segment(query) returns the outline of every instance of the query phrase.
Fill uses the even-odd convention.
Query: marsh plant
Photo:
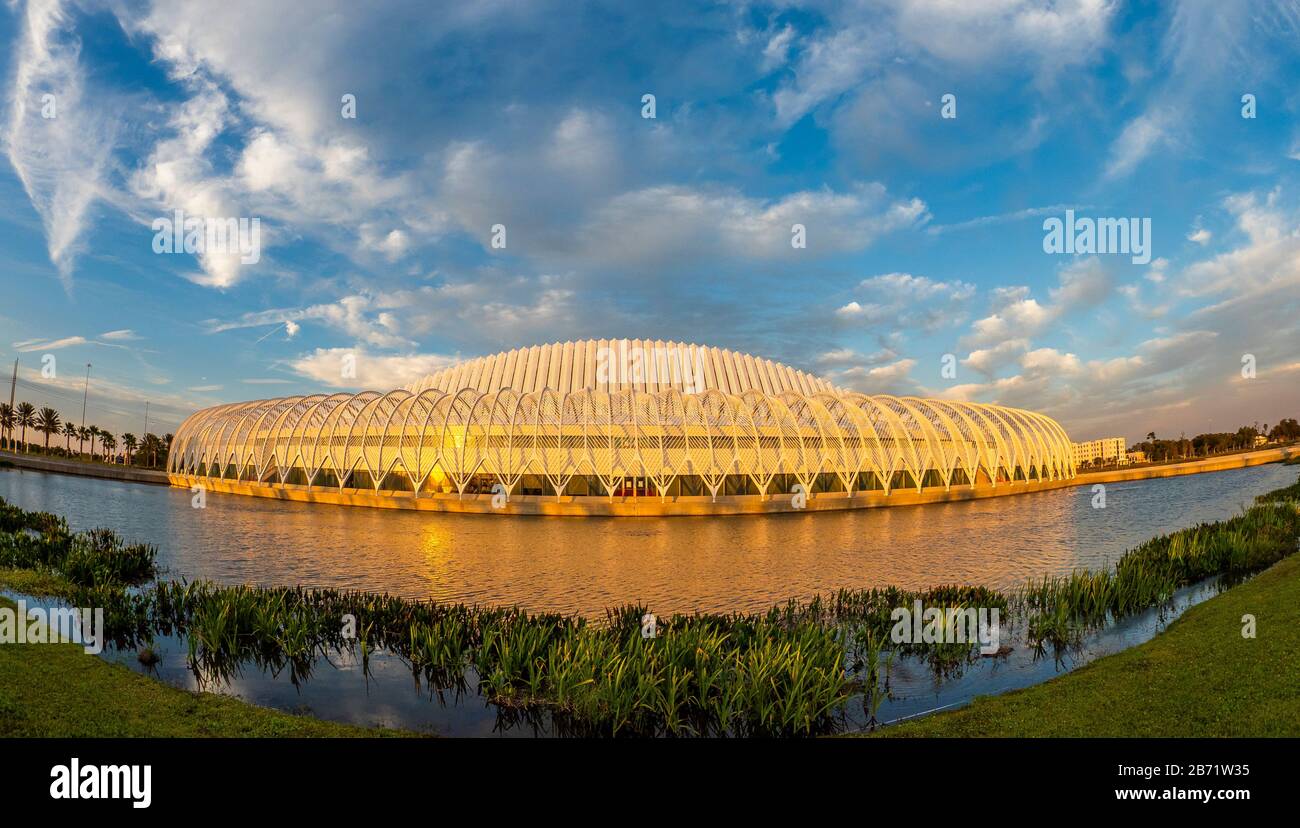
[[[48,513],[24,511],[0,499],[0,568],[47,570],[78,586],[133,586],[152,580],[156,575],[157,549],[145,544],[127,544],[110,529],[99,529],[77,533],[70,532],[64,519]]]
[[[1087,631],[1123,617],[1167,604],[1178,590],[1216,576],[1228,585],[1267,567],[1296,551],[1300,530],[1300,484],[1257,497],[1258,504],[1225,521],[1203,524],[1149,540],[1122,556],[1113,569],[1095,572],[1080,570],[1063,577],[1047,577],[1020,590],[1013,599],[1028,624],[1030,643],[1039,648],[1049,645],[1061,650],[1077,643]]]
[[[654,637],[641,633],[647,606],[615,607],[600,619],[506,608],[409,600],[385,594],[295,587],[222,586],[208,582],[160,582],[146,589],[132,587],[155,576],[153,548],[126,545],[107,530],[72,535],[59,517],[16,509],[0,500],[0,567],[40,569],[60,574],[68,584],[60,596],[78,606],[104,607],[107,634],[119,648],[148,648],[158,634],[183,636],[190,666],[201,681],[227,682],[249,664],[299,683],[336,653],[352,653],[367,672],[374,653],[394,654],[408,665],[416,684],[433,692],[478,693],[508,721],[547,721],[559,732],[607,735],[809,735],[837,730],[850,699],[860,696],[870,723],[889,692],[891,667],[897,657],[923,659],[940,677],[960,670],[979,657],[978,642],[943,640],[894,642],[895,610],[919,605],[957,611],[982,608],[1019,621],[1032,648],[1069,648],[1091,630],[1128,615],[1167,605],[1179,589],[1214,577],[1230,582],[1250,575],[1296,551],[1300,530],[1300,484],[1259,497],[1260,503],[1225,522],[1205,524],[1154,539],[1126,553],[1112,569],[1044,579],[1007,594],[977,586],[943,586],[917,592],[890,587],[846,591],[776,605],[764,613],[680,614],[658,619]],[[339,621],[355,618],[354,635]]]

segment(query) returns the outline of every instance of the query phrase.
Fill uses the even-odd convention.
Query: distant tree
[[[12,431],[16,421],[16,417],[14,409],[7,403],[0,403],[0,430],[3,434],[6,447],[12,450]]]
[[[1269,433],[1269,438],[1276,442],[1287,442],[1300,440],[1300,423],[1294,418],[1286,418],[1279,421]]]
[[[138,441],[136,437],[133,433],[125,433],[122,438],[123,445],[125,450],[124,464],[134,464],[135,458],[135,451],[138,445]]]
[[[113,455],[114,450],[117,444],[115,437],[110,433],[104,433],[101,441],[105,450],[106,458],[110,463],[114,462]]]
[[[60,416],[57,411],[50,407],[42,407],[38,413],[36,428],[45,435],[44,446],[45,453],[49,454],[49,442],[51,435],[59,433],[62,424]]]
[[[70,440],[78,435],[79,431],[76,425],[71,420],[66,420],[63,425],[62,432],[65,437],[65,448],[69,456],[71,456],[70,444]]]
[[[84,454],[84,450],[85,442],[90,439],[90,432],[88,428],[82,426],[78,428],[79,450],[79,454]]]
[[[18,426],[22,428],[20,443],[23,447],[24,454],[29,450],[25,438],[26,428],[36,426],[36,412],[34,407],[31,403],[25,402],[20,402],[16,409],[16,421]]]
[[[148,466],[151,468],[155,467],[157,456],[161,447],[161,442],[157,436],[151,433],[147,433],[144,438],[142,448],[148,459]]]

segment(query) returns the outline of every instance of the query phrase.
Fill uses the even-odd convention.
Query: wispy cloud
[[[1077,211],[1089,209],[1090,205],[1082,204],[1058,204],[1049,206],[1033,207],[1010,212],[978,217],[973,219],[947,224],[931,224],[926,228],[926,232],[935,235],[1006,224],[1037,216],[1063,214],[1065,210],[1072,209]]]
[[[56,266],[66,291],[72,289],[72,272],[93,205],[108,189],[106,177],[117,124],[110,113],[86,87],[79,40],[68,30],[69,12],[58,0],[30,0],[21,9],[20,32],[15,45],[13,81],[8,96],[9,115],[2,139],[10,162],[43,223],[51,262]]]

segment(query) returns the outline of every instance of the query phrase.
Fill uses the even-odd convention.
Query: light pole
[[[18,364],[18,358],[15,359],[11,382],[11,392],[9,400],[10,411],[12,411],[14,406],[16,389],[16,376]],[[12,426],[8,438],[8,443],[7,448],[12,449]]]
[[[83,412],[81,420],[81,429],[84,430],[88,397],[88,384],[91,367],[91,363],[87,363],[87,369],[83,394]],[[93,452],[93,440],[92,442],[92,454]]]

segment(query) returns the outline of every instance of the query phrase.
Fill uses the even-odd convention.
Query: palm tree
[[[83,426],[78,428],[79,450],[79,454],[84,454],[84,443],[91,438],[89,429]]]
[[[24,454],[28,449],[25,439],[25,434],[27,427],[36,425],[36,415],[35,408],[28,402],[22,402],[18,404],[16,411],[16,422],[22,429],[20,442],[23,447]]]
[[[117,445],[117,441],[111,433],[104,433],[102,439],[102,443],[106,453],[106,458],[110,463],[114,462],[113,457],[113,451]]]
[[[7,403],[0,403],[0,432],[2,432],[8,448],[12,449],[12,432],[15,422],[15,413],[12,407]]]
[[[49,440],[51,435],[59,433],[62,425],[60,416],[57,411],[52,408],[47,406],[40,409],[37,418],[37,429],[45,434],[44,449],[45,453],[49,454]]]
[[[124,464],[134,464],[134,453],[138,443],[136,436],[132,433],[125,433],[122,438],[123,443],[125,450]]]
[[[103,433],[96,425],[92,425],[87,427],[89,429],[91,448],[90,453],[90,457],[92,461],[95,459],[95,440]]]
[[[70,421],[65,421],[63,425],[62,432],[65,437],[65,447],[68,455],[71,456],[70,445],[70,440],[74,437],[78,436],[79,431],[76,425]]]
[[[156,465],[156,459],[162,444],[159,438],[151,432],[145,435],[142,445],[142,450],[147,451],[148,464],[151,469]]]

